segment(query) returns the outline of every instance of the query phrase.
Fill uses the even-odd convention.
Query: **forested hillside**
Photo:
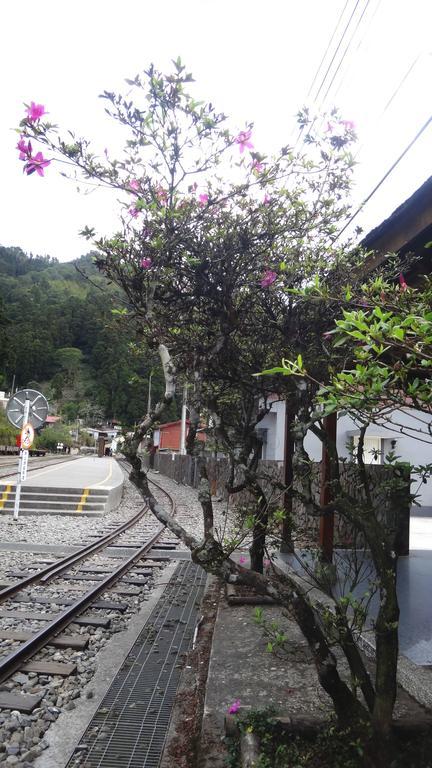
[[[130,344],[129,330],[121,328],[112,311],[120,302],[114,290],[98,272],[89,254],[74,262],[62,263],[48,257],[27,255],[18,247],[0,247],[0,388],[9,390],[15,374],[15,386],[38,385],[48,397],[53,411],[62,412],[69,421],[80,415],[89,422],[113,417],[126,424],[131,424],[142,415],[147,403],[148,379],[152,364],[151,358],[143,349]],[[152,380],[153,397],[159,395],[161,380],[156,370]]]

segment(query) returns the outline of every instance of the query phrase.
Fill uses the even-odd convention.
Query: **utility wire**
[[[316,81],[319,75],[320,71],[324,64],[324,62],[330,49],[348,5],[351,0],[346,0],[344,7],[341,14],[340,14],[332,35],[323,55],[321,60],[316,71],[312,82],[307,94],[308,99],[311,95],[312,91]]]
[[[353,18],[356,12],[360,2],[360,0],[356,0],[355,6],[345,27],[339,42],[334,53],[323,78],[316,94],[313,101],[316,103],[322,89],[323,89],[326,80],[341,46],[351,24]]]
[[[350,0],[346,0],[345,4],[342,11],[339,15],[337,22],[323,56],[319,64],[307,94],[308,99],[311,95],[315,84],[319,76],[325,60],[338,31]],[[332,63],[343,40],[352,17],[360,0],[356,0],[356,5],[352,14],[339,41],[338,45],[328,68],[327,73],[332,64]],[[300,129],[294,145],[296,148],[306,127],[303,125]],[[327,72],[320,84],[326,81]],[[313,104],[316,99],[316,96],[312,101]]]
[[[372,14],[369,19],[367,27],[364,36],[360,39],[354,52],[354,57],[362,46],[367,38],[370,30],[383,0],[378,0],[378,1]],[[352,67],[352,59],[344,73],[333,95],[333,99],[335,100],[342,86],[345,81],[347,73],[349,72]]]
[[[374,188],[369,195],[368,195],[348,221],[333,240],[334,243],[340,236],[350,225],[357,216],[364,208],[365,206],[390,175],[404,157],[432,122],[432,114],[423,125],[412,140],[395,161]]]
[[[331,89],[339,71],[348,52],[354,38],[357,32],[370,3],[370,0],[367,0],[362,12],[357,22],[353,32],[347,45],[341,57],[323,98],[321,101],[321,104],[325,103]]]
[[[405,73],[402,77],[399,83],[396,88],[393,92],[382,111],[378,117],[375,123],[379,123],[382,119],[384,115],[400,91],[402,87],[417,64],[421,59],[425,53],[420,53],[414,60]],[[358,147],[354,156],[356,159],[366,144],[362,143]]]

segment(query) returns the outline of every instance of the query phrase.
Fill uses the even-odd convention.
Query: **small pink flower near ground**
[[[228,713],[231,714],[235,714],[239,711],[241,704],[240,700],[238,699],[231,704],[228,710]]]
[[[207,205],[209,199],[209,195],[205,193],[199,195],[199,203],[202,207],[203,206]]]
[[[271,563],[269,559],[264,559],[263,563],[265,568],[268,568],[269,567]]]
[[[408,286],[402,273],[400,273],[399,276],[399,281],[400,287],[402,291],[406,291],[408,288]]]
[[[240,555],[239,562],[240,564],[244,564],[246,561],[246,557],[242,555],[241,557]]]
[[[38,152],[35,156],[30,156],[24,166],[23,170],[27,175],[31,175],[36,171],[39,176],[44,176],[44,168],[48,166],[52,162],[44,158],[42,152]]]
[[[252,142],[250,141],[252,133],[250,129],[249,131],[243,131],[239,133],[235,140],[239,147],[241,153],[243,153],[246,148],[253,149],[254,146]]]
[[[152,265],[152,261],[151,259],[147,257],[148,258],[143,258],[140,262],[140,266],[144,269],[149,269]]]
[[[260,282],[260,286],[263,288],[269,287],[272,283],[274,283],[277,278],[277,273],[272,270],[266,270],[263,277]]]
[[[39,120],[46,112],[44,106],[40,104],[36,104],[33,100],[30,105],[27,109],[27,117],[31,122],[35,122]]]

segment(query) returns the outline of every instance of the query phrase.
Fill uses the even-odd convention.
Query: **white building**
[[[392,451],[398,456],[400,461],[405,461],[414,466],[425,465],[432,462],[432,435],[429,434],[428,427],[431,423],[426,415],[412,409],[402,409],[392,413],[391,422],[384,425],[370,425],[366,433],[364,455],[366,463],[384,463],[384,457]],[[285,411],[285,402],[274,401],[270,413],[259,423],[259,430],[263,440],[262,459],[284,461]],[[340,413],[337,422],[337,450],[341,458],[348,457],[359,437],[359,427],[350,416]],[[414,481],[411,487],[412,492],[419,495],[418,502],[423,506],[432,507],[432,478],[424,484],[418,476],[412,475]],[[321,461],[322,445],[316,436],[309,432],[306,436],[304,443],[305,449],[313,461]]]

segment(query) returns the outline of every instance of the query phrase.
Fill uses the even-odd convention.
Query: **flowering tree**
[[[308,471],[303,471],[299,496],[321,516],[336,511],[362,532],[374,566],[374,580],[379,592],[379,607],[374,626],[376,645],[376,674],[374,687],[368,683],[369,693],[362,689],[371,711],[374,728],[379,737],[376,742],[375,761],[386,763],[382,751],[388,750],[397,685],[399,607],[396,588],[398,549],[402,518],[409,514],[409,506],[417,496],[408,489],[410,472],[425,482],[432,473],[432,464],[417,467],[400,464],[393,452],[384,457],[386,470],[380,495],[375,493],[373,478],[366,467],[363,450],[368,427],[375,423],[388,429],[390,436],[403,434],[426,443],[431,442],[431,397],[432,283],[428,276],[417,280],[417,287],[409,287],[402,273],[397,278],[389,276],[394,268],[389,256],[388,275],[379,274],[353,285],[347,284],[340,290],[330,283],[326,284],[317,279],[310,285],[294,291],[299,304],[339,307],[334,325],[324,333],[330,356],[337,350],[346,350],[345,366],[337,365],[329,381],[317,376],[313,360],[300,358],[282,361],[282,365],[267,371],[272,375],[278,373],[304,382],[315,394],[303,419],[298,425],[299,452],[306,467],[307,457],[302,440],[309,429],[326,445],[331,465],[331,503],[324,507],[313,497]],[[351,487],[358,486],[362,491],[357,500],[344,485],[336,445],[324,428],[322,418],[338,411],[348,412],[359,427],[359,442],[349,466]],[[335,597],[335,612],[330,619],[337,627],[341,614],[347,616],[347,608],[354,616],[352,601]],[[387,505],[388,513],[383,516],[382,509]],[[401,420],[402,413],[409,417]]]
[[[19,152],[26,173],[44,169],[55,160],[66,161],[69,174],[118,189],[123,198],[119,230],[109,237],[97,237],[90,227],[82,233],[98,248],[97,265],[104,274],[124,290],[125,306],[117,311],[160,356],[166,385],[164,398],[141,421],[127,450],[133,467],[131,479],[149,500],[155,514],[191,548],[194,561],[228,580],[238,580],[280,600],[297,619],[313,654],[320,682],[332,698],[340,721],[366,718],[374,703],[369,677],[352,640],[347,615],[340,616],[340,637],[353,673],[360,676],[366,707],[340,676],[329,638],[305,589],[292,574],[261,573],[269,507],[258,466],[260,443],[255,427],[271,408],[271,396],[290,394],[297,409],[305,405],[294,384],[276,373],[272,378],[251,376],[269,365],[282,348],[287,357],[307,352],[318,372],[328,371],[328,356],[322,335],[332,315],[320,309],[299,308],[286,289],[298,290],[316,274],[323,280],[331,271],[341,282],[346,268],[341,255],[330,243],[348,214],[347,203],[352,163],[348,145],[353,137],[352,125],[333,116],[322,137],[317,135],[307,113],[299,114],[308,149],[295,152],[286,146],[273,159],[256,150],[251,124],[241,132],[229,130],[225,116],[216,112],[212,105],[196,101],[186,89],[193,80],[178,59],[172,73],[164,75],[152,68],[129,82],[134,98],[104,92],[108,114],[127,130],[127,141],[121,159],[95,155],[87,141],[71,133],[66,141],[45,118],[45,108],[32,103],[20,127]],[[194,414],[189,449],[200,413],[209,415],[209,427],[232,464],[227,488],[231,494],[246,488],[254,499],[252,561],[255,570],[246,569],[230,558],[234,544],[219,540],[214,532],[210,489],[203,468],[200,495],[203,506],[205,537],[199,540],[161,509],[151,496],[137,451],[138,445],[172,399],[178,379],[190,382]],[[34,155],[33,143],[46,145],[50,157]]]

